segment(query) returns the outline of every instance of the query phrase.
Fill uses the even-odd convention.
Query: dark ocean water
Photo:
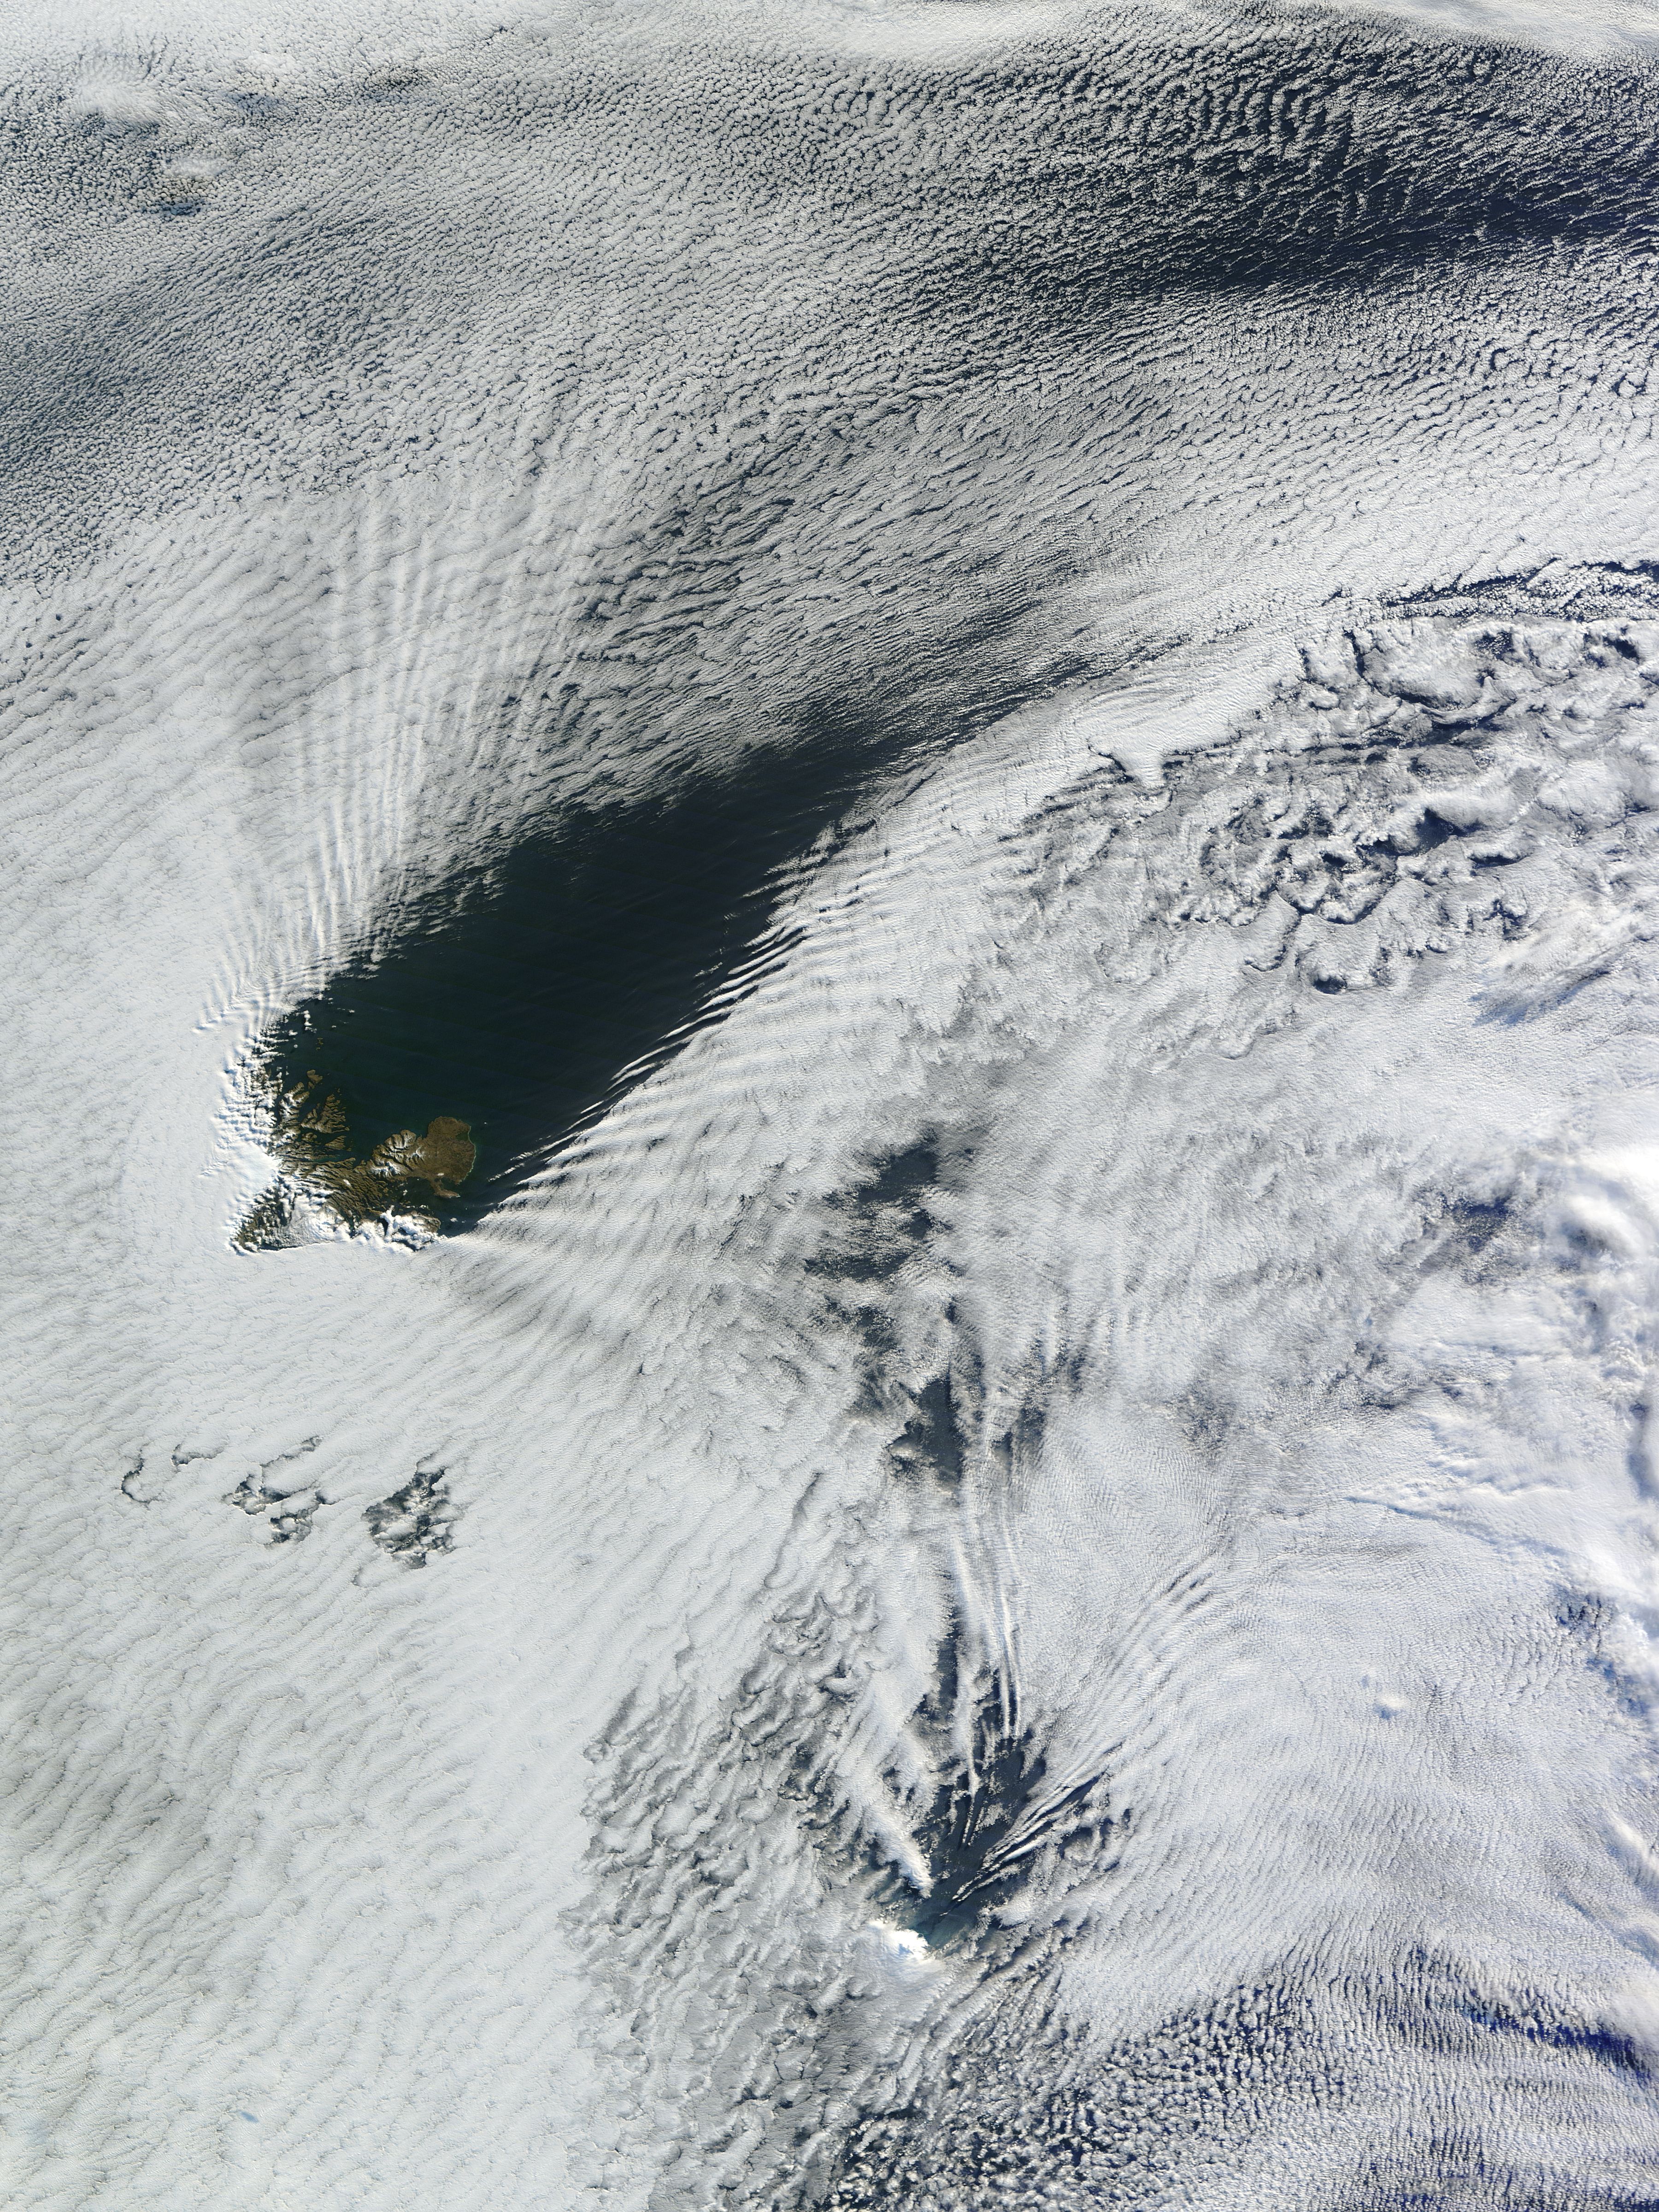
[[[419,1129],[441,1113],[466,1120],[479,1151],[477,1167],[458,1200],[442,1208],[451,1226],[463,1227],[509,1194],[612,1095],[625,1073],[641,1073],[673,1048],[765,920],[779,868],[832,824],[854,798],[871,764],[869,746],[826,735],[817,749],[772,762],[738,785],[706,785],[665,803],[607,814],[577,811],[516,842],[501,861],[403,917],[378,957],[342,972],[271,1029],[267,1047],[287,1079],[313,1069],[342,1097],[360,1156],[401,1127]]]

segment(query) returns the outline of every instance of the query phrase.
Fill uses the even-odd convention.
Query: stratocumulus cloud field
[[[1154,2207],[1651,2212],[1659,2145],[1658,1443],[1659,489],[1654,431],[1659,22],[1646,10],[908,5],[266,9],[17,11],[2,30],[8,973],[4,2174],[17,2206],[392,2212]]]

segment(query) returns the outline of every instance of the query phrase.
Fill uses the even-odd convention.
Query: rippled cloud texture
[[[1644,10],[916,5],[179,5],[14,13],[1,34],[8,992],[6,2065],[0,2108],[10,2203],[191,2212],[793,2212],[796,2207],[1652,2210],[1659,2141],[1659,484],[1654,440],[1659,73]]]

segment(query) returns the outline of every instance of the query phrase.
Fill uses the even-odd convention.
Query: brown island
[[[345,1224],[355,1228],[392,1212],[412,1211],[435,1231],[439,1224],[420,1202],[422,1186],[438,1200],[453,1200],[475,1165],[477,1154],[467,1122],[449,1115],[435,1116],[422,1134],[409,1129],[395,1132],[361,1160],[350,1152],[347,1114],[338,1092],[324,1092],[320,1074],[310,1069],[303,1083],[288,1090],[272,1073],[256,1078],[256,1089],[268,1123],[266,1142],[288,1177],[327,1205]],[[236,1243],[248,1249],[285,1243],[281,1230],[292,1209],[292,1197],[279,1186],[258,1200],[236,1236]]]

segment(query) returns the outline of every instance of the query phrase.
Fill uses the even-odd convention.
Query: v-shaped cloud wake
[[[941,6],[678,10],[593,3],[546,11],[152,15],[148,32],[23,20],[5,32],[9,230],[5,817],[10,833],[8,1492],[11,2193],[38,2207],[564,2208],[1642,2207],[1651,2200],[1659,2039],[1653,1330],[1659,1283],[1652,1000],[1659,928],[1659,581],[1652,408],[1655,83],[1645,21],[1414,15]]]

